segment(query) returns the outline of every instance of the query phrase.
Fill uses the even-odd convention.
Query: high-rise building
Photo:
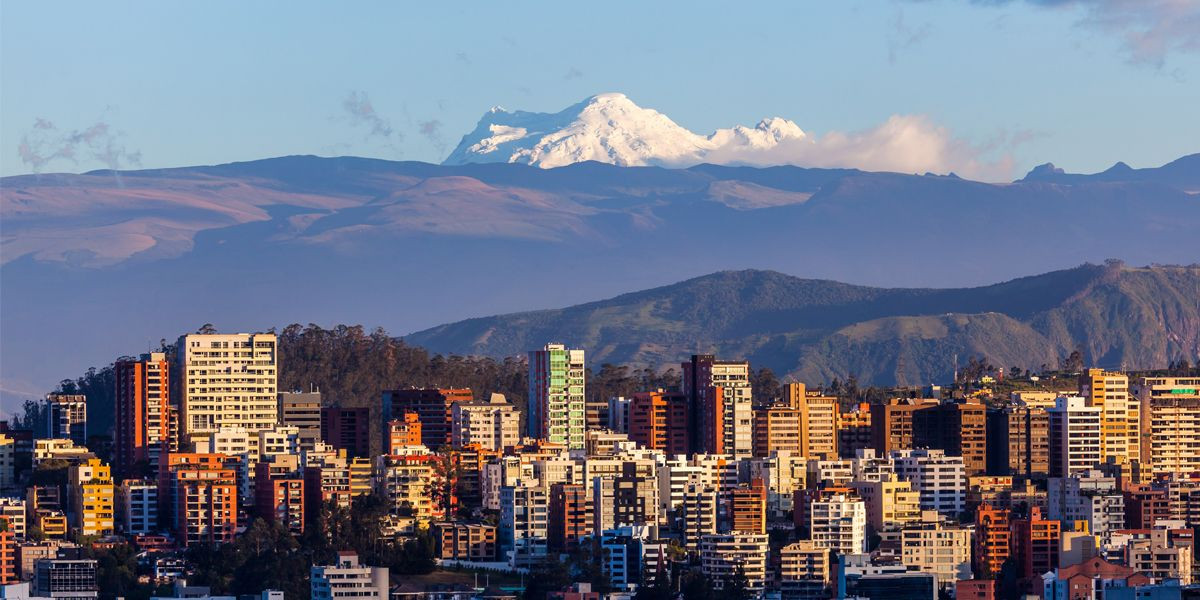
[[[241,427],[251,431],[276,427],[278,420],[277,381],[278,371],[277,337],[273,333],[235,334],[191,334],[180,337],[177,346],[182,436],[190,442],[199,437],[207,437],[225,427]]]
[[[72,508],[70,514],[72,527],[80,536],[106,536],[114,533],[115,523],[115,510],[114,487],[110,467],[97,458],[90,458],[69,467],[69,495]]]
[[[139,359],[118,360],[113,370],[116,381],[115,391],[114,466],[121,476],[141,476],[156,472],[160,455],[168,450],[170,410],[170,365],[164,353],[156,352],[142,355]],[[145,465],[141,472],[136,472],[138,465]]]
[[[88,433],[87,426],[87,400],[85,395],[57,394],[47,394],[45,401],[45,437],[53,439],[69,439],[78,446],[86,446]]]
[[[160,501],[169,507],[169,521],[178,542],[184,546],[227,543],[235,540],[238,512],[238,482],[236,469],[231,466],[232,458],[221,454],[172,453],[166,455],[160,466]]]
[[[973,541],[974,551],[974,575],[979,578],[992,579],[999,577],[1002,567],[1009,557],[1011,545],[1010,514],[1007,508],[995,508],[987,504],[981,504],[975,514],[975,532]]]
[[[841,458],[853,458],[859,450],[873,448],[871,414],[870,405],[866,403],[860,403],[850,409],[838,411],[838,448]]]
[[[799,452],[804,456],[812,458],[822,457],[830,459],[838,458],[839,430],[838,426],[840,409],[836,397],[823,396],[807,390],[804,384],[792,382],[786,388],[789,405],[798,412],[799,422],[800,447]]]
[[[763,480],[755,478],[749,485],[740,486],[729,492],[729,515],[730,531],[744,533],[766,533],[766,514],[767,494]]]
[[[900,479],[890,472],[873,481],[853,481],[848,484],[864,502],[867,510],[868,523],[874,532],[878,532],[890,527],[899,526],[921,519],[920,494],[911,485],[909,481]]]
[[[577,548],[581,539],[591,534],[593,521],[591,493],[587,487],[579,484],[557,483],[550,485],[548,523],[548,548],[552,551],[567,551]]]
[[[986,412],[985,406],[977,401],[958,401],[922,406],[913,413],[913,442],[915,447],[941,449],[948,455],[962,457],[966,474],[973,475],[985,472],[987,467]]]
[[[1010,519],[1012,558],[1016,561],[1019,578],[1037,578],[1044,574],[1057,568],[1061,541],[1061,523],[1056,520],[1043,518],[1041,511],[1037,506],[1030,507],[1028,516]]]
[[[870,406],[873,447],[879,455],[885,455],[894,450],[905,450],[914,448],[914,411],[939,404],[936,399],[909,399],[891,399],[885,404],[874,404]]]
[[[278,407],[280,423],[285,426],[298,428],[300,445],[305,449],[311,449],[321,439],[321,416],[322,400],[320,391],[311,392],[279,392],[278,397]]]
[[[739,572],[745,576],[749,589],[755,594],[765,586],[767,574],[766,570],[767,556],[769,552],[769,540],[767,534],[746,534],[735,533],[704,535],[700,541],[700,558],[702,572],[716,589],[724,589]]]
[[[159,514],[158,489],[155,481],[148,479],[127,479],[121,482],[118,492],[119,498],[119,512],[122,531],[129,536],[148,535],[157,531],[159,526]]]
[[[403,419],[405,413],[415,413],[420,421],[422,444],[431,450],[435,451],[452,445],[452,407],[456,402],[473,402],[473,392],[469,389],[412,388],[386,391],[382,392],[383,419],[384,423],[397,419]]]
[[[542,350],[529,351],[529,386],[527,420],[529,436],[565,446],[571,449],[581,449],[585,447],[584,433],[586,429],[585,361],[584,350],[570,349],[561,344],[547,344]]]
[[[1079,392],[1089,406],[1100,409],[1101,423],[1101,462],[1129,463],[1140,460],[1140,405],[1130,393],[1128,377],[1123,373],[1106,371],[1102,369],[1087,369],[1079,378]]]
[[[487,450],[502,451],[508,447],[516,446],[520,442],[519,413],[513,405],[507,402],[503,394],[492,393],[488,401],[457,402],[452,407],[452,446],[459,449],[474,444]]]
[[[965,510],[966,479],[962,457],[946,455],[944,451],[935,449],[919,449],[917,450],[895,451],[890,454],[895,463],[897,475],[911,483],[913,488],[919,493],[922,510],[934,510],[950,518],[955,518]]]
[[[321,409],[321,437],[323,441],[338,450],[345,450],[349,457],[368,457],[370,453],[370,434],[371,428],[370,411],[369,407],[348,407],[328,406]]]
[[[925,511],[919,521],[910,523],[904,526],[899,533],[899,539],[901,562],[912,571],[931,573],[935,574],[942,588],[952,588],[957,580],[971,578],[971,549],[972,529],[946,523],[934,511]]]
[[[866,552],[867,547],[866,529],[867,519],[865,505],[861,499],[848,495],[837,493],[814,500],[809,507],[809,536],[818,546],[830,549],[840,554],[854,554]]]
[[[333,600],[351,598],[358,600],[388,600],[390,596],[389,571],[387,567],[373,567],[361,565],[356,553],[349,551],[340,551],[334,565],[326,566],[313,565],[310,572],[311,600]]]
[[[689,422],[691,417],[687,397],[679,393],[665,392],[661,390],[654,392],[636,393],[627,405],[626,428],[630,440],[647,449],[661,450],[668,456],[687,454],[691,446]]]
[[[801,411],[788,403],[777,402],[770,405],[757,407],[753,411],[753,451],[755,457],[767,457],[773,452],[786,452],[801,456],[807,456],[803,451],[801,425]]]
[[[1086,398],[1075,396],[1060,396],[1053,408],[1047,409],[1048,417],[1049,477],[1065,477],[1078,472],[1085,472],[1094,468],[1102,462],[1102,408],[1088,405]]]
[[[305,479],[299,465],[298,456],[290,455],[275,456],[273,461],[259,461],[255,467],[255,509],[256,515],[271,524],[279,523],[290,532],[297,535],[303,533],[306,520],[306,506]]]
[[[987,416],[987,438],[993,442],[988,449],[988,472],[997,475],[1009,475],[1030,479],[1045,479],[1048,475],[1048,414],[1045,406],[1012,403],[1004,408],[990,411]]]
[[[1139,379],[1133,387],[1133,393],[1140,406],[1141,450],[1141,464],[1153,475],[1200,472],[1200,391],[1200,377],[1151,377]]]
[[[1076,472],[1069,477],[1049,479],[1047,501],[1049,518],[1063,522],[1073,531],[1082,531],[1095,535],[1104,535],[1111,531],[1124,528],[1125,524],[1124,498],[1116,478],[1107,476],[1098,470]]]
[[[517,486],[501,486],[500,491],[500,502],[499,541],[502,552],[510,553],[510,563],[517,565],[527,564],[544,559],[547,553],[548,515],[548,493],[546,487],[519,485]]]
[[[751,457],[753,450],[753,417],[749,362],[718,361],[711,355],[693,355],[689,362],[683,363],[682,391],[688,397],[693,419],[692,444],[695,451],[710,454],[724,454],[739,458]]]
[[[832,577],[829,550],[819,546],[810,540],[801,540],[783,547],[780,551],[780,585],[782,597],[799,600],[822,600],[831,597],[830,586]]]

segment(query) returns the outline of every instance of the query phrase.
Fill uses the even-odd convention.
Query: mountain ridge
[[[660,367],[678,362],[691,353],[715,352],[729,359],[746,359],[782,374],[820,382],[854,375],[867,382],[912,384],[946,380],[952,369],[952,357],[981,355],[997,365],[1036,369],[1079,347],[1098,366],[1140,368],[1159,366],[1179,357],[1196,358],[1200,346],[1200,265],[1131,268],[1117,261],[1103,265],[1092,264],[973,288],[878,288],[794,277],[767,270],[724,271],[663,286],[569,307],[470,319],[408,334],[404,340],[437,352],[508,357],[553,339],[588,349],[591,361]],[[1119,320],[1103,316],[1120,309],[1135,325],[1122,327]],[[1151,340],[1158,331],[1168,332],[1165,340]]]

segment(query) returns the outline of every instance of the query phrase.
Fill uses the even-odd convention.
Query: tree
[[[717,596],[717,600],[749,600],[755,595],[750,588],[750,584],[742,565],[738,564],[735,568],[733,575],[723,582],[722,588]]]
[[[433,475],[430,487],[430,494],[435,503],[441,510],[444,518],[451,519],[454,515],[454,511],[460,491],[461,477],[463,473],[460,454],[448,448],[443,448],[438,452],[436,460],[433,465]]]
[[[1081,372],[1083,368],[1083,356],[1080,350],[1076,349],[1071,352],[1068,356],[1060,358],[1059,363],[1059,370],[1071,373]]]
[[[716,600],[713,587],[712,582],[700,572],[694,570],[687,573],[682,577],[681,586],[681,594],[685,600]]]
[[[210,335],[218,333],[216,329],[212,323],[206,323],[198,328],[196,332],[197,334],[206,335]]]

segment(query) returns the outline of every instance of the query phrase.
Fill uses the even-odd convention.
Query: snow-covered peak
[[[465,136],[443,164],[494,162],[522,163],[545,168],[557,167],[584,161],[596,161],[625,166],[661,165],[666,166],[686,166],[704,162],[714,151],[723,156],[737,155],[742,150],[764,151],[784,142],[806,139],[806,134],[794,122],[780,118],[763,119],[754,127],[737,126],[729,129],[721,129],[708,136],[693,133],[657,111],[639,106],[622,93],[603,93],[591,97],[558,113],[509,112],[495,107],[483,116],[473,131]]]

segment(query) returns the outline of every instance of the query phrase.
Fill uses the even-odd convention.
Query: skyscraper
[[[1083,396],[1061,396],[1056,401],[1055,407],[1048,409],[1049,469],[1049,477],[1067,477],[1074,473],[1087,471],[1097,466],[1102,460],[1101,408],[1089,405]]]
[[[585,415],[585,380],[584,376],[585,354],[583,350],[569,349],[561,344],[547,344],[543,349],[529,352],[529,385],[527,421],[529,435],[574,449],[584,449]]]
[[[693,416],[694,430],[691,436],[695,451],[711,454],[725,454],[740,458],[753,456],[753,418],[749,363],[744,361],[718,361],[711,355],[693,355],[690,361],[683,364],[682,392],[688,396]]]
[[[181,433],[184,440],[191,441],[196,437],[206,437],[224,427],[240,427],[253,431],[275,427],[278,420],[277,387],[278,356],[276,335],[272,333],[238,334],[193,334],[180,337],[177,349],[180,379]]]
[[[165,452],[169,437],[170,405],[170,368],[165,353],[156,352],[142,355],[139,359],[120,360],[116,363],[114,373],[116,381],[115,465],[117,473],[123,476],[141,476],[156,472],[160,455]],[[143,473],[132,473],[137,465],[144,465],[148,470]]]

